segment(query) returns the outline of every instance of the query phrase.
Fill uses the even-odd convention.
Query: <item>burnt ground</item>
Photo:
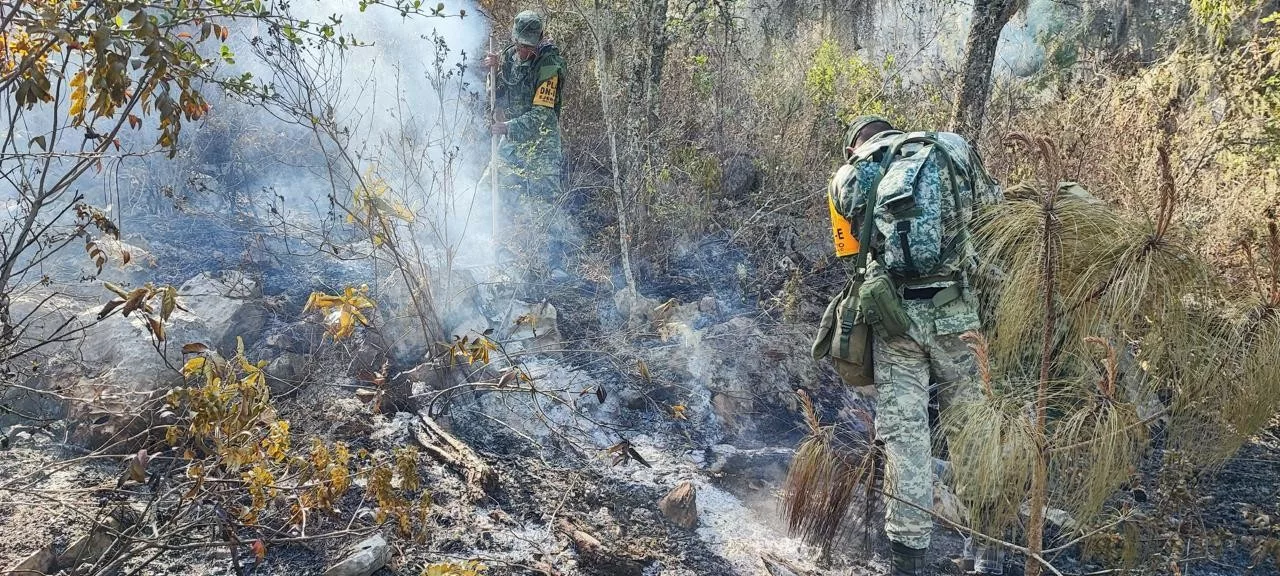
[[[645,477],[635,461],[616,467],[562,452],[533,451],[525,440],[498,433],[469,439],[499,472],[501,486],[487,499],[474,504],[463,498],[463,483],[455,472],[424,458],[419,471],[434,502],[429,531],[418,542],[382,528],[394,548],[393,560],[376,576],[415,575],[427,563],[478,559],[490,566],[489,574],[617,574],[724,575],[762,572],[743,570],[707,541],[718,534],[705,526],[686,531],[663,518],[656,506],[668,487]],[[1143,524],[1138,531],[1148,557],[1168,550],[1172,535],[1184,535],[1179,573],[1236,575],[1278,573],[1268,548],[1280,534],[1269,519],[1280,518],[1280,445],[1274,428],[1243,449],[1221,469],[1202,478],[1188,490],[1191,505]],[[683,435],[685,442],[662,450],[701,458],[700,476],[708,485],[735,497],[779,535],[785,534],[775,505],[790,453],[804,432],[802,423],[783,406],[762,410],[754,436],[728,439],[743,452],[718,452],[705,432],[672,422],[660,409],[681,397],[678,385],[646,389],[646,402],[620,415],[620,425],[633,435],[644,431]],[[47,545],[58,551],[82,534],[90,519],[109,507],[122,466],[117,458],[82,461],[47,476],[24,492],[7,492],[0,501],[0,568],[7,567]],[[351,396],[353,385],[341,361],[317,371],[344,376],[316,383],[279,401],[280,416],[290,419],[298,443],[311,436],[344,440],[355,449],[386,451],[412,443],[396,427],[391,414],[371,416]],[[612,286],[576,280],[551,287],[550,298],[560,312],[559,326],[566,348],[606,352],[564,355],[562,361],[618,391],[636,378],[625,367],[604,357],[619,350],[612,318]],[[722,304],[721,318],[750,314],[776,325],[758,306],[759,296],[727,281],[740,267],[754,274],[759,265],[713,242],[700,244],[670,259],[665,276],[645,279],[641,293],[689,302],[711,295]],[[344,556],[344,548],[360,537],[275,545],[251,574],[317,574]],[[52,433],[13,434],[0,454],[0,482],[81,454],[60,443],[56,424]],[[229,555],[222,549],[197,548],[166,553],[143,567],[140,560],[130,565],[139,574],[232,574]],[[831,562],[812,574],[883,574],[884,537],[873,529],[868,546],[856,539],[840,546]],[[1117,570],[1107,550],[1076,548],[1052,559],[1066,574],[1097,574]],[[842,401],[835,375],[827,371],[813,389],[824,422],[834,418]],[[580,557],[560,527],[563,520],[599,539],[607,553],[593,559]],[[1152,480],[1145,488],[1151,500],[1138,503],[1133,492],[1118,498],[1154,513],[1158,503],[1189,497]],[[938,529],[930,552],[937,567],[961,551],[962,541],[953,531]],[[378,530],[366,513],[368,504],[357,499],[342,502],[342,512],[357,532]],[[803,317],[811,316],[820,298],[810,297]],[[213,535],[196,531],[188,545]],[[1010,557],[1009,568],[1014,574],[1020,558]],[[1137,563],[1160,568],[1158,560]],[[644,338],[625,344],[644,347]]]
[[[420,468],[436,502],[432,529],[421,543],[397,537],[389,529],[385,532],[396,549],[392,564],[377,576],[417,574],[422,564],[478,558],[490,565],[490,574],[535,574],[551,565],[564,574],[674,574],[725,575],[743,573],[695,532],[683,529],[662,518],[655,506],[666,490],[600,464],[564,458],[543,462],[522,440],[498,434],[488,439],[484,456],[500,471],[500,489],[475,506],[461,498],[462,483],[456,474],[428,460]],[[1235,575],[1278,573],[1272,560],[1256,561],[1252,553],[1274,539],[1276,529],[1262,517],[1279,518],[1280,443],[1275,427],[1248,445],[1218,471],[1200,478],[1191,490],[1199,508],[1143,527],[1147,539],[1169,538],[1150,526],[1179,525],[1187,538],[1180,573]],[[89,519],[108,508],[122,467],[116,459],[92,459],[56,470],[50,465],[81,455],[79,451],[61,444],[56,424],[50,431],[15,433],[0,460],[0,480],[37,470],[50,472],[29,491],[8,493],[0,505],[0,566],[8,566],[46,545],[60,549],[81,535]],[[346,439],[354,445],[377,452],[401,445],[388,416],[356,417],[361,407],[341,400],[343,388],[332,383],[315,385],[312,392],[284,401],[280,411],[294,422],[300,439],[312,434]],[[707,465],[708,483],[738,497],[761,517],[769,517],[787,460],[786,452],[731,454],[721,466]],[[358,538],[275,546],[251,574],[315,574],[342,557],[344,547]],[[231,574],[229,555],[221,549],[198,549],[164,554],[137,574]],[[869,550],[856,541],[846,544],[821,574],[876,574],[883,570],[883,539],[873,532]],[[557,526],[566,519],[608,545],[609,555],[590,564],[579,558]],[[1082,562],[1078,547],[1052,559],[1067,574],[1114,573],[1115,563]],[[961,541],[952,531],[937,530],[932,553],[937,564],[960,551]],[[1148,484],[1150,510],[1173,488]],[[343,503],[348,514],[360,508],[360,501]],[[373,529],[367,519],[356,523],[356,529]],[[54,501],[77,502],[76,506],[58,506]],[[1011,574],[1021,559],[1010,558]],[[211,535],[195,532],[192,542]],[[622,466],[638,469],[634,462]]]

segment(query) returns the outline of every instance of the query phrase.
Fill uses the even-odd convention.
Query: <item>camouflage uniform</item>
[[[536,55],[528,61],[521,60],[514,43],[501,52],[496,89],[497,106],[505,114],[507,131],[498,148],[502,163],[498,174],[502,205],[515,207],[507,222],[520,233],[511,236],[517,245],[515,249],[541,253],[547,268],[534,271],[544,273],[556,268],[564,251],[564,242],[570,228],[567,217],[557,205],[562,196],[564,160],[559,116],[562,104],[564,62],[556,46],[544,37],[541,18],[531,10],[517,14],[512,31],[513,41],[536,47]]]
[[[979,203],[995,201],[1001,192],[981,171],[980,161],[960,136],[948,133],[933,133],[956,164],[960,194],[953,196],[946,169],[932,173],[944,176],[931,187],[941,191],[943,249],[927,278],[893,276],[910,325],[906,334],[892,337],[878,332],[872,338],[873,373],[877,403],[875,424],[886,451],[886,491],[894,497],[887,501],[885,527],[889,540],[915,550],[928,548],[934,523],[926,510],[933,510],[935,477],[932,454],[933,441],[928,414],[931,391],[936,390],[940,409],[976,398],[980,390],[974,354],[959,335],[980,328],[978,300],[968,284],[977,263],[967,224],[974,208],[971,198]],[[832,191],[837,210],[856,226],[861,223],[867,189],[875,184],[879,169],[878,161],[864,160],[842,166],[833,179]],[[868,276],[893,258],[892,229],[877,216],[877,226],[869,251],[877,258],[868,264]],[[891,129],[874,136],[854,153],[875,148],[880,140],[904,135]],[[933,298],[946,289],[951,298]],[[953,199],[963,199],[958,207]]]
[[[541,38],[541,22],[535,13],[524,12],[517,16],[512,35],[519,39],[522,34],[534,34],[520,41],[536,41],[537,53],[530,61],[522,61],[517,54],[515,44],[502,51],[496,89],[497,105],[504,112],[508,131],[500,146],[500,153],[504,164],[501,184],[510,201],[523,196],[530,196],[551,202],[560,196],[563,164],[562,137],[559,121],[562,100],[564,62],[553,42]]]

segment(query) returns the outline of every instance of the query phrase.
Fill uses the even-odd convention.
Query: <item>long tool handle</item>
[[[498,263],[499,230],[498,226],[499,218],[499,195],[498,172],[499,168],[498,163],[499,135],[491,133],[491,155],[489,172],[491,185],[491,237],[493,244],[493,252],[494,264]],[[490,124],[497,120],[496,96],[497,72],[497,66],[492,66],[489,71],[489,102]],[[489,43],[489,53],[493,54],[493,40],[490,36]]]

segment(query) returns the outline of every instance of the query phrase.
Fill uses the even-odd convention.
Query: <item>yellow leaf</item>
[[[201,372],[204,368],[207,360],[203,357],[194,357],[187,361],[182,368],[182,373],[184,377],[189,377],[196,373]]]
[[[69,111],[69,115],[73,116],[77,116],[83,113],[85,105],[86,96],[84,88],[77,88],[73,90],[70,98],[71,104]]]

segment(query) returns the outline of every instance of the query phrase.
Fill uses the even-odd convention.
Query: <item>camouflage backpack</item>
[[[975,206],[982,202],[976,182],[981,161],[971,161],[972,151],[962,137],[954,133],[913,132],[909,133],[888,133],[861,146],[850,160],[848,165],[858,177],[844,179],[845,190],[833,190],[837,210],[844,215],[864,214],[865,203],[871,198],[874,230],[883,238],[883,244],[878,246],[877,263],[897,279],[923,279],[953,273],[954,255],[968,235],[968,230]]]
[[[838,256],[854,255],[854,273],[843,290],[828,306],[812,350],[815,360],[830,355],[845,382],[860,387],[871,384],[870,338],[874,334],[883,337],[904,334],[910,322],[899,304],[896,283],[924,284],[934,280],[953,283],[964,259],[971,218],[978,204],[995,201],[1001,196],[1000,188],[985,172],[978,154],[958,134],[929,132],[886,132],[860,146],[832,180],[829,199]],[[868,252],[875,252],[876,259],[869,261]],[[856,232],[850,220],[858,225]]]

